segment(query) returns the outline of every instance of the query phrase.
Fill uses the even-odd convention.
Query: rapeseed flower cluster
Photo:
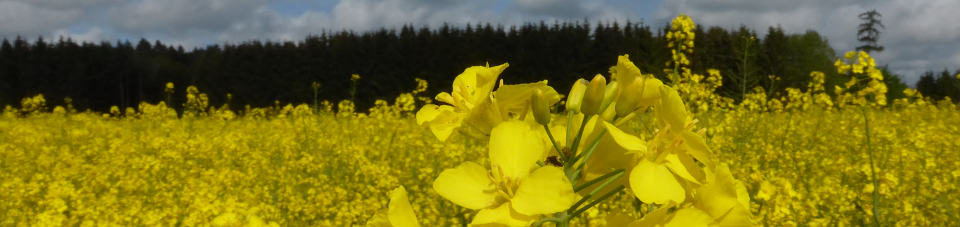
[[[661,206],[649,215],[636,215],[636,223],[739,225],[752,225],[752,219],[745,187],[731,175],[727,167],[718,164],[689,113],[678,92],[650,75],[643,75],[627,55],[622,55],[612,70],[611,81],[598,74],[589,81],[581,79],[576,82],[566,100],[566,122],[553,120],[550,109],[560,98],[545,82],[527,84],[494,86],[497,75],[506,68],[506,64],[495,67],[471,67],[454,80],[453,95],[441,92],[436,99],[452,105],[425,105],[417,114],[418,124],[426,125],[443,142],[456,130],[462,134],[487,140],[489,168],[470,161],[442,171],[433,182],[433,189],[441,196],[462,207],[477,211],[469,222],[476,225],[493,224],[515,226],[541,225],[547,223],[567,227],[572,220],[598,204],[627,188],[641,203]],[[646,140],[632,130],[621,128],[624,123],[639,116],[654,117],[660,129],[655,130],[652,139]],[[474,130],[457,130],[466,127]]]

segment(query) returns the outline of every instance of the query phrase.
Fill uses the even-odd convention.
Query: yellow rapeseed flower
[[[367,222],[366,226],[385,227],[415,227],[420,225],[414,212],[409,202],[406,189],[402,186],[401,186],[390,192],[390,198],[388,206],[386,209],[379,212]]]
[[[527,226],[541,216],[562,211],[568,208],[579,199],[561,168],[549,165],[538,167],[537,162],[544,159],[547,151],[550,147],[546,145],[538,126],[528,122],[513,120],[502,123],[492,130],[489,145],[489,155],[492,169],[488,171],[479,164],[468,161],[455,168],[443,170],[433,183],[434,190],[443,197],[460,206],[479,211],[472,220],[471,224],[499,224],[511,226]]]

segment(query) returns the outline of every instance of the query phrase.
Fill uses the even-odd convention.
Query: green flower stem
[[[567,134],[565,140],[568,147],[572,145],[572,133],[573,121],[572,119],[574,115],[574,111],[568,111],[567,121],[566,134]],[[569,160],[564,160],[567,161]]]
[[[566,156],[556,141],[549,128],[545,123],[544,125],[542,125],[546,132],[550,140],[557,152],[560,158],[560,160],[567,160]]]
[[[621,185],[616,188],[617,189],[611,190],[611,191],[604,194],[597,199],[588,204],[582,208],[579,209],[574,212],[569,216],[574,217],[575,217],[596,205],[603,201],[619,192],[625,188],[625,186]]]
[[[572,162],[569,162],[569,165],[577,165],[573,170],[573,174],[572,181],[576,181],[579,177],[586,162],[591,157],[603,136],[608,132],[604,129],[600,134],[590,145],[583,154],[574,157]],[[577,164],[576,162],[582,160],[584,161]]]
[[[640,111],[634,111],[620,118],[615,120],[616,121],[612,122],[615,126],[619,126],[634,118],[637,114]]]
[[[556,224],[556,226],[560,226],[563,220],[559,217],[552,217],[548,218],[542,219],[534,223],[532,226],[535,226],[540,227],[549,222],[552,222]]]
[[[582,138],[584,129],[586,126],[589,120],[589,116],[584,116],[584,118],[578,131],[577,135],[574,140],[572,144],[571,149],[572,156],[576,156],[576,152],[578,149],[579,144]],[[571,162],[565,162],[568,163],[573,163]],[[572,161],[576,161],[574,160],[569,160]],[[572,121],[572,119],[569,120]],[[568,130],[569,132],[569,127]]]
[[[870,132],[869,121],[867,113],[866,108],[863,108],[862,115],[863,113],[865,128],[866,146],[871,169],[872,181],[874,188],[872,195],[873,197],[873,217],[875,222],[877,226],[882,226],[880,222],[879,215],[879,190],[880,190],[873,158],[873,154],[871,149],[870,138]]]
[[[580,185],[579,185],[574,188],[575,192],[578,192],[586,188],[602,181],[617,174],[621,173],[625,171],[624,169],[618,169],[616,170],[608,173],[597,178]],[[618,178],[621,176],[617,176]]]
[[[567,212],[573,212],[578,207],[585,202],[602,190],[606,188],[623,176],[623,169],[618,170],[620,171],[615,171],[610,173],[614,173],[615,176],[607,180],[602,184],[593,190],[570,207]],[[603,198],[599,199],[593,201],[598,202],[603,200]],[[613,190],[616,191],[618,190]]]

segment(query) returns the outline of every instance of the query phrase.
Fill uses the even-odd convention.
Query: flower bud
[[[643,84],[641,80],[633,80],[629,85],[625,85],[624,89],[619,97],[616,102],[615,106],[616,116],[624,116],[635,110],[637,106],[636,104],[640,98],[640,94]]]
[[[619,95],[619,90],[618,81],[613,81],[607,85],[605,90],[603,99],[599,112],[605,112],[606,108],[607,110],[609,106]]]
[[[551,120],[550,107],[550,102],[544,94],[542,90],[538,89],[533,94],[531,98],[532,110],[536,121],[540,124],[544,125],[548,125]]]
[[[636,91],[639,95],[639,99],[636,104],[642,107],[654,105],[661,97],[660,88],[663,84],[660,80],[655,78],[650,77],[643,79],[643,86],[641,90]]]
[[[606,82],[605,78],[601,74],[597,74],[590,82],[584,95],[583,102],[581,107],[581,111],[587,116],[599,113],[606,91]]]
[[[574,84],[569,93],[566,100],[566,105],[565,107],[567,111],[571,111],[580,112],[580,108],[584,97],[584,94],[587,88],[587,81],[583,79],[578,79]]]
[[[616,116],[616,111],[613,109],[615,108],[606,108],[603,112],[599,113],[601,118],[606,121],[611,122],[613,121]]]

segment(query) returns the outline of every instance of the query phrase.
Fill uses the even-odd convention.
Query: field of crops
[[[679,54],[664,82],[636,69],[627,55],[620,58],[608,73],[576,82],[570,94],[559,95],[545,83],[503,85],[496,77],[508,65],[471,67],[458,77],[449,93],[422,94],[427,82],[419,81],[419,89],[378,104],[367,111],[355,111],[349,101],[253,108],[240,111],[208,106],[202,93],[188,87],[182,114],[162,103],[102,113],[76,111],[71,107],[47,107],[42,96],[24,99],[19,108],[7,107],[0,118],[0,226],[138,226],[142,225],[285,226],[423,225],[432,226],[483,224],[572,226],[737,225],[796,226],[880,225],[915,226],[960,224],[960,108],[951,102],[926,99],[907,89],[907,98],[887,103],[883,85],[877,82],[873,60],[864,53],[849,53],[837,63],[838,71],[850,75],[850,82],[829,96],[823,87],[823,74],[813,72],[810,86],[773,99],[757,88],[741,104],[715,94],[720,75],[712,71],[703,76],[686,71],[683,53],[693,46],[683,41],[683,19],[674,30]]]

